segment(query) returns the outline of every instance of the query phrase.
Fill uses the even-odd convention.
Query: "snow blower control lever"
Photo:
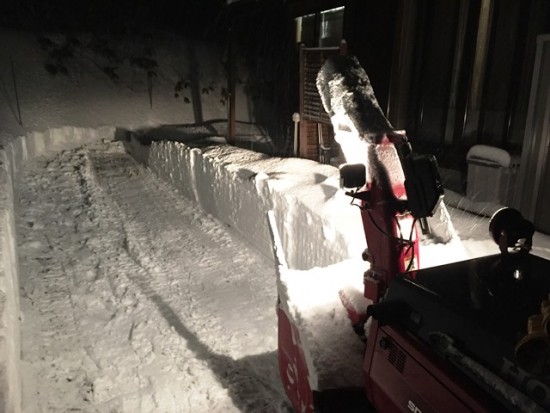
[[[404,173],[405,179],[404,183],[406,191],[407,199],[403,206],[403,210],[408,210],[413,217],[418,220],[425,235],[429,230],[426,218],[432,216],[444,192],[438,169],[436,157],[429,155],[420,155],[413,152],[406,136],[394,135],[389,137],[390,142],[394,144]],[[368,200],[368,191],[360,191],[366,184],[366,168],[364,164],[345,164],[340,167],[340,178],[341,186],[348,189],[355,188],[355,191],[345,192],[349,196],[366,201]]]

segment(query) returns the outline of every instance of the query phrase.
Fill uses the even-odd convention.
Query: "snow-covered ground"
[[[22,351],[24,412],[86,411],[93,412],[280,411],[285,399],[277,377],[275,299],[272,263],[212,217],[205,214],[193,203],[180,196],[125,153],[122,145],[105,143],[95,147],[64,152],[52,158],[41,157],[26,167],[21,179],[18,223],[21,269]]]
[[[276,412],[289,410],[278,376],[275,305],[277,287],[264,214],[268,208],[275,209],[287,257],[302,279],[296,281],[294,293],[307,277],[318,277],[302,297],[306,314],[329,314],[331,321],[321,318],[309,327],[314,340],[335,339],[334,328],[346,326],[338,296],[331,273],[344,269],[349,276],[357,267],[357,280],[336,280],[360,291],[364,264],[357,259],[364,246],[359,214],[338,188],[337,169],[305,160],[275,158],[223,145],[215,130],[206,129],[213,137],[208,144],[191,143],[198,134],[204,138],[206,128],[177,126],[195,122],[193,107],[173,98],[174,67],[187,73],[190,62],[171,58],[186,47],[161,40],[156,57],[165,71],[155,92],[162,103],[149,105],[146,89],[117,84],[99,75],[94,64],[79,66],[73,79],[49,78],[41,66],[40,49],[30,34],[9,31],[1,36],[3,94],[0,100],[0,141],[9,151],[18,136],[65,125],[96,128],[104,125],[129,129],[158,128],[149,134],[161,141],[190,141],[186,144],[169,142],[133,147],[130,142],[89,139],[89,145],[71,149],[60,138],[72,128],[34,138],[35,156],[14,165],[3,155],[0,182],[6,189],[14,178],[17,198],[13,198],[18,245],[20,300],[22,406],[25,413],[78,411],[106,413],[123,412]],[[458,237],[444,244],[426,240],[421,249],[423,267],[495,253],[499,250],[488,236],[488,218],[448,207]],[[205,121],[221,117],[225,109],[214,96],[205,95],[201,104]],[[9,54],[15,59],[23,125],[19,125],[10,79]],[[9,217],[0,231],[3,278],[9,271]],[[536,233],[533,253],[550,259],[550,237]],[[474,209],[495,209],[494,205],[475,205],[452,193],[450,203]],[[0,212],[4,213],[10,199],[1,193]],[[125,148],[149,164],[147,168],[126,153]],[[215,62],[217,58],[201,48],[205,61]],[[2,387],[3,394],[19,389],[13,384]],[[212,72],[205,71],[203,81],[209,85]],[[53,151],[55,142],[68,149]],[[115,128],[102,135],[116,137]],[[19,411],[16,405],[5,411]]]

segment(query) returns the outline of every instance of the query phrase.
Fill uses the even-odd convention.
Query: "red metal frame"
[[[370,264],[370,268],[365,278],[365,297],[377,303],[384,294],[394,277],[407,271],[418,267],[419,256],[418,239],[415,221],[410,214],[400,212],[397,208],[399,200],[404,201],[406,195],[404,182],[392,182],[392,187],[379,183],[375,174],[366,189],[369,194],[368,199],[361,201],[361,215],[368,248],[368,260]],[[394,146],[406,143],[406,139],[403,135],[384,136],[378,144],[372,144],[370,150],[374,152],[377,146],[385,150],[384,146]],[[411,234],[403,234],[401,228],[405,221],[409,221],[406,226],[413,228]],[[401,164],[392,166],[401,170]],[[398,157],[394,161],[399,162]]]
[[[278,304],[277,308],[278,324],[278,352],[279,372],[286,393],[295,411],[301,413],[314,413],[314,407],[313,394],[309,382],[307,365],[304,353],[301,346],[301,341],[299,332],[296,326],[291,323],[289,318],[282,307]]]
[[[378,413],[409,412],[425,413],[432,412],[444,412],[453,413],[472,412],[485,413],[501,411],[499,406],[461,373],[456,369],[434,356],[433,351],[413,336],[397,328],[388,326],[380,327],[377,321],[372,322],[363,368],[367,395]]]

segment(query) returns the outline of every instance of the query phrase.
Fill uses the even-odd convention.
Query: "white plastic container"
[[[468,151],[466,159],[468,166],[466,197],[471,200],[481,202],[493,202],[502,205],[510,205],[512,200],[516,176],[519,168],[519,158],[512,156],[505,150],[498,148],[485,145],[475,145]]]

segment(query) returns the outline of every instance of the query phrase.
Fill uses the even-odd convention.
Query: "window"
[[[296,33],[296,43],[303,43],[309,47],[329,47],[338,46],[343,36],[344,6],[298,17],[295,19]]]

